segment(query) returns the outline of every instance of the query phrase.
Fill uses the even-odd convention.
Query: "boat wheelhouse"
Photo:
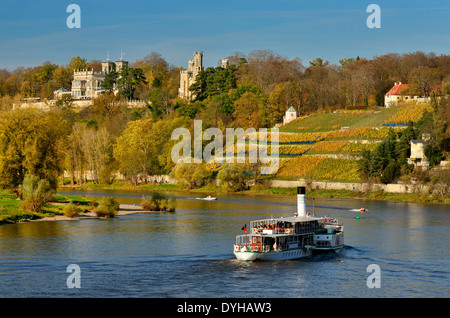
[[[298,198],[298,212],[293,216],[264,219],[251,221],[248,229],[245,225],[246,234],[237,236],[234,248],[234,253],[237,259],[248,261],[273,261],[293,259],[311,256],[314,252],[331,251],[340,251],[344,245],[344,240],[343,225],[338,223],[336,219],[325,217],[319,217],[311,216],[306,213],[304,196],[305,192],[305,187],[299,187],[297,196]]]

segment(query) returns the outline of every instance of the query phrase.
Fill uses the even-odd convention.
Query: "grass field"
[[[382,107],[378,107],[365,110],[341,110],[329,113],[321,113],[310,115],[306,117],[299,118],[279,128],[280,132],[300,133],[313,132],[323,132],[342,129],[342,127],[359,128],[383,127],[384,124],[406,124],[410,121],[417,122],[422,116],[424,110],[430,110],[430,105],[425,103],[416,105],[408,104],[388,108]]]
[[[342,127],[350,127],[358,123],[366,118],[370,118],[374,112],[373,110],[363,110],[359,111],[350,111],[342,112],[324,113],[314,114],[304,118],[296,120],[281,127],[280,128],[280,132],[292,132],[296,133],[311,132],[324,132],[339,129]]]

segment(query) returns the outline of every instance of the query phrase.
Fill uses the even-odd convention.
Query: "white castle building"
[[[74,99],[94,98],[99,96],[104,90],[102,86],[107,74],[114,70],[120,72],[123,67],[128,67],[128,62],[122,59],[119,61],[113,62],[108,59],[104,62],[102,62],[102,71],[84,70],[78,70],[74,71],[74,78],[72,84],[71,94]]]

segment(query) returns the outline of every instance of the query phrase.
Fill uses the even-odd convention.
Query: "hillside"
[[[422,116],[424,110],[431,110],[431,106],[427,103],[417,105],[404,105],[391,108],[381,108],[369,110],[343,110],[330,113],[319,113],[297,119],[279,128],[279,141],[280,167],[275,178],[290,180],[302,178],[314,180],[323,180],[339,182],[356,182],[360,181],[357,164],[357,160],[360,158],[359,153],[363,150],[372,150],[388,135],[390,128],[395,130],[405,128],[409,122],[417,122]]]

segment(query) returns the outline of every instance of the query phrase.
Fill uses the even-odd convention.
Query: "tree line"
[[[302,115],[324,110],[332,110],[349,106],[381,106],[386,93],[396,81],[412,83],[420,90],[428,85],[442,85],[442,94],[448,94],[450,89],[450,56],[419,52],[377,56],[370,59],[357,57],[342,59],[336,65],[317,57],[305,66],[299,58],[291,59],[267,50],[258,50],[247,55],[236,53],[228,57],[229,67],[208,67],[198,75],[196,83],[190,88],[195,97],[191,102],[177,98],[181,68],[171,65],[158,53],[154,52],[136,61],[120,75],[124,89],[121,94],[115,95],[111,92],[111,85],[119,82],[119,75],[113,73],[105,84],[107,92],[92,100],[92,106],[76,110],[70,103],[58,104],[49,111],[30,109],[13,109],[13,103],[26,96],[52,98],[53,90],[63,87],[70,90],[74,70],[81,69],[101,70],[101,61],[91,61],[78,57],[73,57],[68,65],[60,66],[47,62],[40,66],[29,68],[19,68],[13,71],[0,70],[0,187],[15,188],[22,184],[26,175],[33,175],[48,181],[53,189],[65,170],[70,176],[70,183],[79,184],[87,182],[88,177],[96,183],[112,183],[118,170],[129,182],[138,183],[144,176],[170,173],[175,167],[170,156],[170,150],[177,141],[171,140],[173,128],[185,127],[193,131],[193,119],[202,119],[203,128],[216,127],[223,130],[227,127],[270,128],[281,122],[285,111],[292,106]],[[448,118],[448,110],[442,115],[430,115],[430,130],[436,137],[448,132],[448,123],[437,123]],[[448,138],[434,137],[439,139],[430,151],[437,158],[448,150]],[[147,107],[136,109],[128,108],[125,101],[131,97],[147,101]],[[388,164],[374,165],[367,173],[376,176],[386,169]],[[439,107],[435,109],[448,109],[448,100]],[[224,170],[223,174],[231,175],[235,172]],[[396,149],[389,158],[397,158]],[[205,171],[195,171],[199,176]],[[379,157],[378,152],[370,156]]]

